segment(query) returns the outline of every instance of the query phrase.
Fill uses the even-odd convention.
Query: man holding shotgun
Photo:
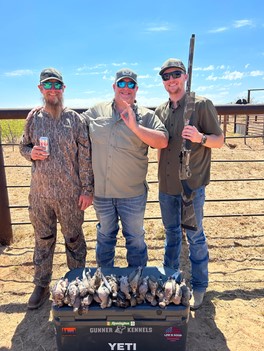
[[[205,186],[210,183],[211,149],[223,147],[224,136],[218,122],[217,112],[211,101],[206,98],[198,96],[190,92],[192,57],[189,57],[188,75],[182,61],[175,58],[170,58],[163,63],[159,73],[162,78],[164,86],[169,95],[169,100],[156,108],[155,113],[164,124],[169,133],[169,143],[166,148],[159,150],[159,166],[158,170],[159,186],[159,197],[162,219],[166,234],[164,260],[164,265],[178,271],[182,240],[182,228],[185,229],[189,247],[189,256],[191,264],[191,274],[192,296],[190,306],[193,311],[201,306],[208,283],[208,262],[209,258],[207,242],[203,227],[203,210],[205,198]],[[189,56],[193,55],[194,35],[191,40]],[[187,82],[187,88],[184,87]]]

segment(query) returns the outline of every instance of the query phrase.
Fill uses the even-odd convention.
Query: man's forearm
[[[165,133],[161,131],[148,128],[145,127],[141,125],[137,125],[137,127],[133,131],[143,142],[150,146],[154,148],[161,149],[167,147],[168,143],[168,139]]]

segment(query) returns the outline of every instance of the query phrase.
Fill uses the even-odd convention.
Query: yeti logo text
[[[136,350],[136,343],[109,343],[107,344],[111,347],[109,348],[114,351],[114,350],[123,351],[132,351]]]

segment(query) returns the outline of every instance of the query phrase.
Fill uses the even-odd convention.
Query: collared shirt
[[[126,198],[138,196],[144,193],[146,186],[146,177],[148,166],[148,145],[143,142],[129,129],[121,118],[115,107],[114,101],[100,103],[90,108],[82,114],[86,119],[89,126],[89,133],[92,145],[93,160],[92,161],[95,179],[95,195],[99,197],[112,198]],[[140,107],[134,104],[133,109],[136,115],[137,122],[145,127],[165,132],[167,134],[165,127],[158,118],[154,116],[154,112],[144,107]]]
[[[173,108],[170,100],[157,107],[155,113],[164,124],[169,133],[169,142],[167,148],[161,149],[158,174],[159,182],[159,191],[172,195],[179,195],[183,189],[179,178],[180,154],[183,140],[181,134],[184,127],[184,120],[183,116],[186,96],[185,94],[179,102],[176,109]],[[188,180],[188,184],[193,190],[209,183],[210,179],[211,149],[198,143],[191,143],[190,168],[192,175]],[[211,101],[203,97],[195,96],[195,109],[190,119],[190,124],[196,126],[199,132],[209,134],[221,135],[222,131],[219,125],[217,112]]]
[[[20,152],[27,160],[32,162],[32,172],[30,193],[41,197],[54,198],[77,197],[82,194],[85,195],[93,195],[93,175],[91,157],[91,149],[86,122],[75,111],[65,108],[62,112],[60,118],[53,118],[46,112],[42,110],[34,114],[34,116],[27,121],[20,146]],[[31,152],[34,145],[39,145],[39,138],[43,136],[48,137],[50,153],[47,159],[33,161],[31,158]]]

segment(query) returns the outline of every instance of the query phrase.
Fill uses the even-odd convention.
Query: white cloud
[[[200,93],[206,92],[206,91],[215,89],[215,85],[209,85],[207,86],[201,86],[197,87],[195,91],[198,92],[202,92]]]
[[[233,23],[233,27],[235,28],[239,28],[247,26],[253,27],[254,26],[252,20],[249,20],[245,19],[243,20],[237,20]]]
[[[105,75],[101,78],[104,80],[110,81],[114,81],[115,79],[115,77],[113,76],[108,76]]]
[[[17,70],[9,72],[6,72],[4,75],[8,77],[12,77],[25,76],[32,75],[34,74],[32,70],[26,69],[24,70]]]
[[[128,64],[125,62],[119,63],[115,63],[115,62],[111,64],[116,67],[122,66],[126,66]]]
[[[263,76],[264,74],[264,72],[263,71],[255,70],[257,71],[252,71],[248,74],[253,77],[259,76]]]
[[[148,79],[153,78],[148,74],[144,75],[138,75],[138,78],[141,79]]]
[[[81,67],[77,68],[77,71],[80,72],[94,70],[106,67],[106,64],[96,64],[98,65],[90,66],[84,65]]]
[[[230,28],[226,27],[220,27],[220,28],[209,30],[210,33],[218,33],[226,31]]]
[[[150,32],[160,32],[169,31],[169,27],[167,26],[155,26],[151,27],[148,27],[146,30]]]
[[[217,77],[212,74],[210,75],[205,79],[210,81],[214,81],[218,80],[218,77]]]
[[[138,63],[136,62],[131,63],[123,62],[121,63],[112,63],[112,66],[117,67],[125,67],[138,66]]]
[[[237,71],[229,72],[231,71],[226,71],[223,75],[223,76],[218,79],[233,80],[241,79],[246,75],[242,72]]]
[[[214,70],[214,66],[212,65],[210,65],[206,67],[196,67],[192,69],[195,71],[210,71]]]
[[[254,27],[253,21],[252,20],[245,19],[241,20],[237,20],[232,23],[233,28],[239,28],[247,26],[250,27]],[[220,33],[224,32],[231,29],[230,28],[230,27],[225,26],[214,29],[210,30],[209,29],[209,33]]]
[[[77,72],[76,75],[100,75],[109,73],[109,72],[107,69],[103,71],[84,72],[84,71]]]

